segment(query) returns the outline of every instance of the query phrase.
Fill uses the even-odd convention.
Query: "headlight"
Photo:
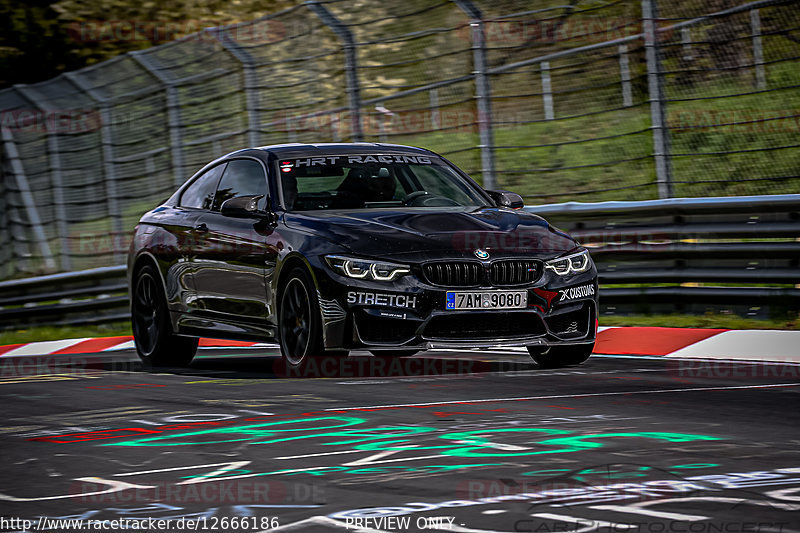
[[[339,256],[332,255],[325,258],[329,266],[336,271],[349,277],[357,279],[371,279],[377,281],[392,281],[401,276],[410,273],[410,267],[406,265],[392,263],[388,262],[368,260]]]
[[[592,264],[588,251],[584,251],[564,257],[545,262],[545,269],[550,270],[561,276],[565,276],[574,273],[584,272],[590,269]]]

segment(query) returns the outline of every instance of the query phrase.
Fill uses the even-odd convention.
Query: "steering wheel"
[[[416,203],[417,199],[427,196],[431,196],[431,193],[424,191],[414,191],[406,196],[401,202],[405,205],[411,205],[412,203]]]

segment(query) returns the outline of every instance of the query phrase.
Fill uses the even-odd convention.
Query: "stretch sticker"
[[[351,305],[369,305],[395,307],[408,308],[413,309],[416,305],[417,301],[417,297],[400,294],[386,294],[367,292],[348,291],[347,296],[347,303]]]

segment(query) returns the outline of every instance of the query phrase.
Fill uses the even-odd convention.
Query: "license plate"
[[[446,310],[453,310],[503,309],[522,309],[527,307],[527,291],[477,291],[465,292],[461,291],[455,292],[446,292]]]

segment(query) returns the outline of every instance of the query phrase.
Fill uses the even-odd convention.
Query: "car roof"
[[[324,155],[369,154],[390,154],[394,153],[435,155],[432,151],[420,148],[395,144],[381,143],[357,142],[355,143],[315,143],[311,144],[299,143],[290,143],[266,146],[255,148],[273,154],[279,158],[286,157]]]

